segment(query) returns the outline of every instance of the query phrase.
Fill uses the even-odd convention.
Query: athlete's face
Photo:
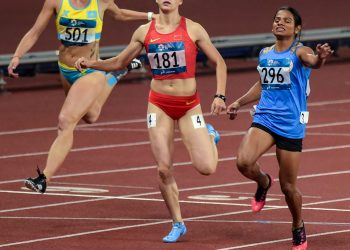
[[[166,11],[167,12],[176,9],[181,5],[182,5],[183,1],[184,0],[156,0],[157,3],[159,7],[162,11]]]
[[[295,26],[295,23],[294,18],[292,13],[286,10],[279,10],[276,15],[272,26],[272,30],[273,34],[277,37],[293,37],[293,38],[300,32],[301,28],[300,26]]]

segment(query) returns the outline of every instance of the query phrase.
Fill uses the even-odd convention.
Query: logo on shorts
[[[186,105],[190,105],[194,103],[196,100],[191,100],[193,101],[186,101]]]

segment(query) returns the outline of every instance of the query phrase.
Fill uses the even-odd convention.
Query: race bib
[[[147,127],[149,128],[156,127],[156,121],[157,121],[156,117],[156,113],[148,113],[147,116]]]
[[[75,44],[75,43],[80,44],[78,43],[87,44],[96,41],[96,35],[95,31],[96,25],[96,20],[89,20],[71,19],[63,17],[61,17],[59,23],[60,26],[59,31],[60,29],[59,36],[59,40],[63,41],[63,42]]]
[[[204,121],[203,115],[199,114],[197,115],[192,115],[191,118],[192,119],[192,123],[195,129],[200,128],[204,128],[206,125]]]
[[[153,75],[160,75],[177,74],[188,71],[187,70],[184,42],[169,42],[171,43],[153,44],[148,45],[148,54],[147,54],[150,64]]]
[[[303,124],[307,124],[309,119],[309,112],[307,111],[303,111],[305,112],[301,112],[300,115],[300,123]]]
[[[291,89],[291,84],[290,73],[293,67],[293,64],[291,60],[287,58],[283,59],[265,59],[261,60],[259,65],[256,69],[259,71],[262,87],[264,89]]]

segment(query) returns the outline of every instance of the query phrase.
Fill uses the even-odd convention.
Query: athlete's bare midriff
[[[59,50],[59,62],[60,62],[70,67],[74,67],[74,62],[81,57],[84,57],[89,59],[96,60],[99,58],[99,44],[98,42],[94,42],[83,46],[68,46],[60,45]]]
[[[179,79],[161,80],[157,80],[153,79],[151,82],[151,89],[156,92],[169,95],[176,96],[190,96],[195,94],[196,92],[196,82],[195,78],[188,78],[186,79]]]

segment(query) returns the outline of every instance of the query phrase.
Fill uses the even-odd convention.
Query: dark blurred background
[[[299,10],[304,22],[304,29],[327,28],[333,27],[350,26],[350,0],[344,0],[323,1],[317,0],[292,0],[288,1],[274,0],[247,0],[243,1],[235,0],[184,0],[180,10],[181,14],[203,25],[207,30],[210,36],[221,36],[270,32],[273,18],[275,12],[280,6],[289,5]],[[6,54],[13,53],[20,39],[34,23],[36,18],[45,0],[12,0],[10,1],[1,1],[0,16],[1,32],[3,35],[0,41],[0,54]],[[109,46],[121,44],[127,44],[134,30],[144,22],[117,22],[113,20],[108,16],[105,16],[103,34],[101,42],[101,46]],[[57,49],[58,43],[55,32],[54,18],[47,29],[43,34],[35,46],[31,51],[52,50]],[[158,12],[157,6],[154,0],[116,0],[117,5],[121,8],[126,8],[141,11],[149,11]]]

